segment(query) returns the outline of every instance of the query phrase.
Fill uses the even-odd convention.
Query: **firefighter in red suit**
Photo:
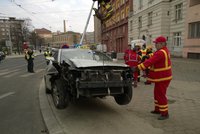
[[[160,36],[156,38],[154,42],[157,50],[154,54],[153,56],[146,60],[142,63],[137,66],[134,70],[144,70],[150,67],[150,70],[148,80],[151,82],[155,83],[154,90],[154,95],[155,109],[150,113],[154,114],[160,114],[160,118],[159,116],[158,120],[164,120],[169,118],[168,109],[168,103],[166,95],[166,92],[171,80],[172,80],[172,72],[171,65],[170,54],[168,49],[166,46],[166,38],[162,36]]]
[[[135,67],[139,64],[140,60],[140,56],[138,54],[139,49],[140,51],[140,46],[134,44],[132,45],[133,46],[129,45],[127,50],[125,52],[124,56],[125,64],[129,65],[131,68],[134,67]],[[134,81],[133,86],[136,87],[137,87],[138,73],[138,72],[139,71],[133,73],[133,79]]]

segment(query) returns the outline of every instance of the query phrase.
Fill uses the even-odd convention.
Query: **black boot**
[[[160,112],[158,111],[154,111],[156,110],[152,111],[149,113],[156,114],[160,114]]]
[[[159,118],[158,116],[158,120],[165,120],[169,118],[169,117],[168,113],[167,115],[161,115]]]

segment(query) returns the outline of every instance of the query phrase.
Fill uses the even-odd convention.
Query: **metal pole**
[[[10,51],[11,56],[12,54],[12,45],[11,36],[11,32],[10,31],[11,27],[10,25],[8,30],[9,30],[8,34],[9,32],[9,41]]]
[[[94,0],[91,8],[90,11],[86,24],[83,34],[81,38],[80,45],[82,45],[85,34],[88,26],[89,22],[92,12],[93,7],[94,7],[95,2]]]

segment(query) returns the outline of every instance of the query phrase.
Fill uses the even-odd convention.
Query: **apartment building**
[[[183,57],[187,58],[191,58],[200,59],[200,9],[200,0],[187,0],[187,12],[186,16],[185,31],[185,44],[183,48]]]
[[[175,56],[182,57],[183,49],[183,48],[185,45],[184,39],[185,37],[185,30],[186,14],[187,0],[171,0],[170,5],[170,32],[168,44],[169,44],[168,47],[170,49],[171,53],[171,55]]]
[[[112,17],[112,18],[105,22],[103,22],[102,29],[102,43],[106,45],[107,47],[107,51],[123,52],[127,47],[128,43],[128,19],[129,7],[130,5],[129,0],[111,0],[111,2],[110,2],[114,10],[114,14]]]
[[[94,32],[86,32],[85,36],[85,40],[86,44],[91,45],[89,44],[94,44]]]
[[[13,18],[15,17],[11,17],[7,18],[0,18],[0,41],[6,42],[5,41],[11,40],[12,44],[12,49],[15,50],[21,51],[22,47],[21,49],[21,46],[24,39],[23,34],[23,26],[24,20]],[[0,47],[4,47],[5,46],[0,46]],[[9,47],[11,46],[6,46]]]
[[[184,44],[185,24],[185,18],[186,0],[134,0],[133,5],[133,10],[130,14],[129,21],[129,42],[134,39],[142,39],[146,40],[147,45],[152,45],[154,40],[157,36],[162,35],[166,37],[167,39],[168,47],[170,50],[172,55],[179,56],[183,55],[182,54],[182,49]]]
[[[54,34],[52,38],[52,45],[53,43],[52,47],[59,48],[61,48],[61,46],[66,44],[72,47],[73,47],[74,44],[79,44],[80,42],[81,35],[82,34],[78,33],[72,31],[68,31],[64,33]]]
[[[37,36],[40,37],[41,40],[40,41],[37,37],[35,44],[36,42],[35,47],[38,48],[40,46],[44,46],[48,47],[48,45],[52,44],[52,32],[50,30],[43,28],[39,29],[35,29],[34,31]]]

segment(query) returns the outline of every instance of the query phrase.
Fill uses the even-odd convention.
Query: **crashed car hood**
[[[104,61],[104,65],[103,62],[103,61],[90,60],[82,59],[70,59],[71,63],[72,61],[74,65],[79,68],[86,67],[94,67],[107,66],[122,67],[128,67],[126,64],[120,63],[109,61]]]

